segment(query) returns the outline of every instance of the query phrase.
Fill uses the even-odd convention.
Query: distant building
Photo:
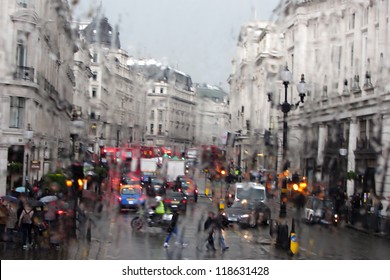
[[[144,125],[143,110],[145,103],[145,96],[146,88],[142,88],[143,82],[140,76],[133,73],[127,64],[128,56],[126,51],[120,49],[120,44],[119,33],[114,30],[106,18],[102,14],[98,13],[90,23],[76,23],[80,40],[88,46],[91,54],[90,61],[90,66],[92,74],[89,84],[89,106],[87,114],[89,115],[87,144],[88,150],[98,154],[101,146],[120,146],[129,145],[133,143],[140,144],[143,138],[143,129]]]
[[[195,145],[215,145],[225,149],[226,145],[227,135],[230,125],[228,106],[228,95],[222,88],[205,84],[196,84],[195,88],[197,105],[196,114],[196,122]]]
[[[146,80],[147,89],[146,102],[146,109],[144,113],[146,117],[146,124],[144,134],[144,144],[152,146],[163,146],[170,147],[178,154],[184,152],[187,148],[192,146],[195,140],[195,128],[196,100],[191,78],[190,76],[178,70],[160,64],[153,61],[137,60],[129,63],[130,69],[135,72],[141,74]]]

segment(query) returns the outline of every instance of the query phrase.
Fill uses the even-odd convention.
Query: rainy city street
[[[0,0],[0,132],[0,259],[14,263],[20,260],[68,260],[86,260],[141,263],[195,263],[183,260],[196,260],[200,263],[222,263],[220,275],[235,276],[252,264],[262,268],[265,261],[287,263],[297,269],[295,260],[301,260],[307,270],[318,269],[310,264],[333,260],[367,260],[390,262],[390,0],[165,0]],[[289,269],[279,265],[272,277],[280,279],[278,272],[294,275]],[[271,277],[271,270],[264,265],[265,274],[253,273]],[[363,278],[359,266],[353,272]],[[331,273],[340,273],[331,266]]]

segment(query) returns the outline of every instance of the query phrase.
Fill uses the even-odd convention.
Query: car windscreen
[[[137,188],[122,188],[121,190],[121,194],[126,195],[141,195],[141,190]]]
[[[250,189],[238,188],[237,187],[236,198],[237,199],[242,199],[249,198],[251,194],[250,193]]]
[[[153,185],[158,185],[162,186],[164,183],[164,181],[163,180],[158,178],[153,178],[152,176],[151,181]]]
[[[255,189],[255,188],[251,190],[251,199],[254,200],[260,201],[264,201],[265,197],[265,190],[263,189]]]
[[[171,193],[167,193],[165,197],[167,199],[179,199],[183,198],[183,194],[179,192],[169,192]]]
[[[121,181],[122,184],[127,185],[139,185],[142,183],[138,180],[136,180],[128,178],[123,178]]]

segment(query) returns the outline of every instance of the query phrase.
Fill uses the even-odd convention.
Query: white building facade
[[[348,1],[344,0],[314,1],[282,1],[276,10],[281,14],[276,32],[283,35],[283,43],[281,65],[287,63],[293,75],[293,81],[297,82],[303,72],[310,87],[304,103],[290,113],[288,121],[289,127],[289,158],[292,168],[307,176],[311,184],[323,184],[330,193],[340,186],[350,195],[360,194],[364,203],[370,195],[385,202],[384,198],[390,196],[390,186],[388,166],[390,137],[389,82],[388,74],[390,63],[390,51],[388,47],[390,36],[390,28],[389,24],[390,8],[389,1]],[[293,82],[289,88],[290,96],[293,103],[297,101],[298,95]]]
[[[232,63],[233,71],[228,80],[230,86],[229,97],[229,105],[231,124],[230,131],[235,134],[234,140],[234,147],[231,153],[233,161],[245,171],[253,169],[273,169],[275,165],[276,155],[276,149],[269,144],[268,137],[271,131],[277,129],[277,123],[275,112],[271,110],[272,103],[268,101],[269,79],[273,79],[277,72],[279,62],[272,48],[273,33],[269,31],[270,26],[270,22],[258,21],[253,21],[243,26],[239,35],[237,46],[237,53]]]
[[[196,109],[196,123],[195,142],[196,146],[207,145],[219,146],[221,148],[225,150],[227,144],[227,134],[230,128],[229,109],[227,99],[228,95],[221,88],[205,84],[197,84],[195,87],[197,108]]]
[[[65,163],[62,158],[69,154],[69,123],[72,110],[72,98],[75,79],[73,72],[73,56],[75,49],[71,30],[68,24],[69,8],[65,5],[61,8],[62,13],[58,14],[52,2],[43,0],[22,2],[8,0],[0,2],[1,17],[0,22],[3,31],[0,36],[0,98],[0,193],[4,194],[8,188],[16,187],[20,184],[24,185],[26,179],[31,180],[38,179],[49,170],[54,170],[59,162]]]

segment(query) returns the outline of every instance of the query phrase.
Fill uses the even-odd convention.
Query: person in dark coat
[[[216,250],[214,243],[214,229],[216,221],[215,219],[215,215],[214,213],[210,211],[208,214],[208,217],[204,223],[204,231],[205,231],[207,235],[207,240],[206,238],[207,244],[206,246],[207,248],[209,250],[217,251]]]
[[[224,252],[230,248],[226,245],[225,240],[223,236],[223,232],[222,231],[226,229],[228,227],[228,223],[227,219],[223,214],[221,210],[220,213],[217,215],[215,225],[215,230],[218,235],[219,244],[221,249],[222,249],[222,252]]]
[[[167,248],[169,247],[169,242],[173,234],[175,234],[177,239],[178,235],[178,230],[177,225],[179,217],[179,215],[178,211],[174,211],[173,214],[170,225],[169,224],[168,230],[168,234],[166,238],[164,243],[164,247]],[[182,248],[185,245],[182,240],[180,241]]]

